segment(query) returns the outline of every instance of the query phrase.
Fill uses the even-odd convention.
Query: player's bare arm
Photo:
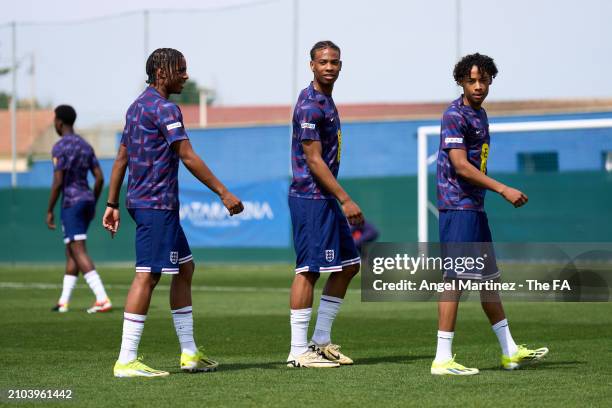
[[[120,188],[123,182],[128,162],[128,157],[126,145],[121,144],[112,169],[109,186],[108,202],[118,206],[120,192]],[[107,206],[102,221],[103,227],[111,233],[111,238],[118,231],[120,223],[120,212],[118,208],[112,208]]]
[[[363,223],[363,215],[358,205],[354,202],[337,181],[322,158],[322,146],[319,141],[309,140],[305,140],[302,144],[304,152],[306,156],[307,164],[312,174],[322,187],[333,195],[340,202],[343,211],[349,222],[354,225]]]
[[[101,194],[104,183],[104,177],[101,169],[99,166],[92,169],[92,173],[93,173],[95,179],[93,191],[95,199],[96,203],[97,202]]]
[[[465,180],[479,187],[484,188],[499,193],[505,199],[517,208],[522,206],[528,202],[528,198],[525,194],[518,190],[503,184],[488,176],[477,169],[468,161],[466,151],[462,149],[450,149],[449,154],[451,162],[457,174]]]
[[[60,195],[62,187],[63,181],[63,170],[56,170],[53,174],[53,178],[50,196],[49,199],[47,212],[46,219],[46,223],[49,229],[55,230],[56,226],[54,222],[54,216],[53,211],[56,203]]]
[[[241,200],[229,191],[225,186],[212,172],[200,157],[195,153],[189,140],[186,139],[174,142],[171,147],[179,156],[181,160],[190,172],[200,181],[219,196],[225,206],[228,210],[231,216],[242,212],[244,208]]]

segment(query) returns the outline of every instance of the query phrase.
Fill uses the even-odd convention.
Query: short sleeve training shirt
[[[489,125],[486,111],[482,108],[477,110],[463,104],[463,95],[451,104],[444,113],[441,124],[440,143],[437,162],[437,204],[439,210],[463,210],[484,211],[484,200],[486,190],[472,184],[458,176],[450,160],[449,153],[450,149],[461,149],[466,151],[468,160],[471,164],[482,172],[487,174],[487,163],[490,144]]]
[[[322,158],[329,168],[333,175],[337,178],[340,164],[342,140],[341,125],[337,109],[331,96],[325,95],[315,90],[312,82],[310,86],[301,91],[294,110],[291,155],[293,177],[289,192],[290,196],[302,198],[317,199],[334,199],[333,195],[328,192],[318,184],[311,173],[307,163],[302,143],[307,140],[319,141],[322,146]]]
[[[62,207],[65,208],[71,207],[80,202],[91,202],[95,201],[94,195],[89,187],[87,177],[89,172],[100,165],[90,144],[78,135],[72,134],[62,136],[58,142],[53,146],[52,153],[52,158],[54,171],[63,171],[62,197]]]
[[[179,204],[178,195],[178,178],[179,156],[170,147],[173,142],[188,139],[184,126],[182,114],[178,106],[160,95],[154,87],[149,86],[132,104],[129,108],[126,115],[126,122],[121,141],[127,147],[129,173],[127,197],[127,207],[171,210],[178,209]]]

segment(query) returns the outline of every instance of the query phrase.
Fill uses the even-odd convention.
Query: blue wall
[[[195,149],[219,177],[227,184],[248,183],[290,176],[289,145],[290,139],[289,126],[260,126],[244,128],[197,129],[188,131]],[[415,175],[417,170],[416,142],[416,131],[419,126],[438,125],[439,121],[414,121],[343,123],[344,143],[340,177],[347,178],[381,177]],[[555,151],[559,154],[559,171],[588,170],[601,170],[602,151],[612,151],[612,129],[597,129],[513,134],[509,133],[493,135],[489,164],[490,172],[515,172],[518,166],[517,153]],[[18,174],[18,184],[22,187],[45,187],[50,185],[52,168],[50,160],[35,161],[29,172]],[[529,121],[612,118],[612,112],[504,117],[491,117],[491,123]],[[199,184],[185,168],[181,167],[179,181],[182,186],[193,187]],[[101,167],[108,181],[113,159],[101,160]],[[0,188],[10,186],[10,174],[0,172]],[[430,155],[437,150],[439,140],[433,135],[428,144]],[[435,171],[435,166],[430,166],[430,172]]]

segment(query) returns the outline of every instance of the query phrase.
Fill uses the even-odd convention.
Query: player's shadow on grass
[[[387,363],[402,364],[409,364],[412,362],[419,360],[433,360],[434,355],[400,356],[394,355],[392,356],[385,356],[366,358],[359,358],[355,360],[355,365],[359,366],[383,364]],[[272,369],[274,370],[286,368],[286,362],[282,361],[270,361],[272,362],[252,363],[234,363],[220,364],[218,371],[228,371],[254,369]]]
[[[541,362],[528,365],[516,371],[531,370],[536,370],[559,369],[564,369],[568,370],[580,368],[578,367],[587,363],[584,361],[541,361]],[[500,371],[501,369],[499,365],[483,368],[481,368],[480,371]]]
[[[270,361],[272,362],[250,363],[229,363],[225,364],[221,363],[217,371],[233,371],[237,370],[258,369],[277,369],[286,367],[286,362],[280,361]]]
[[[214,372],[205,374],[213,374],[217,372],[223,372],[240,370],[257,369],[280,369],[285,367],[286,363],[279,361],[273,361],[275,362],[257,363],[226,363],[220,362],[218,369]],[[168,371],[171,375],[178,374],[182,373],[182,370],[178,369],[175,367],[165,367],[164,370]]]
[[[434,355],[407,355],[409,356],[401,355],[393,355],[389,356],[383,356],[375,357],[359,358],[355,359],[355,365],[374,365],[387,363],[400,364],[409,364],[416,361],[421,360],[427,360],[431,361],[434,359]]]

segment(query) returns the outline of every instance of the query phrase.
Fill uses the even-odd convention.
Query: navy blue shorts
[[[69,242],[74,241],[87,240],[87,231],[95,212],[95,202],[86,201],[84,202],[79,202],[70,207],[64,208],[61,209],[61,214],[62,228],[64,236],[64,243],[68,244]]]
[[[450,257],[455,259],[454,268],[445,270],[444,277],[451,279],[462,279],[491,280],[499,277],[500,273],[497,267],[491,232],[489,226],[487,216],[485,212],[465,210],[439,210],[439,232],[442,254],[443,258]],[[476,262],[465,263],[468,258],[476,259]]]
[[[348,222],[336,200],[322,199],[306,199],[289,196],[289,205],[293,229],[293,237],[296,256],[296,273],[307,272],[328,273],[341,271],[343,267],[360,263],[360,256],[357,250],[351,234]]]
[[[179,265],[192,261],[193,257],[183,230],[180,224],[179,214],[178,210],[136,209],[127,209],[136,223],[136,272],[179,274]]]

